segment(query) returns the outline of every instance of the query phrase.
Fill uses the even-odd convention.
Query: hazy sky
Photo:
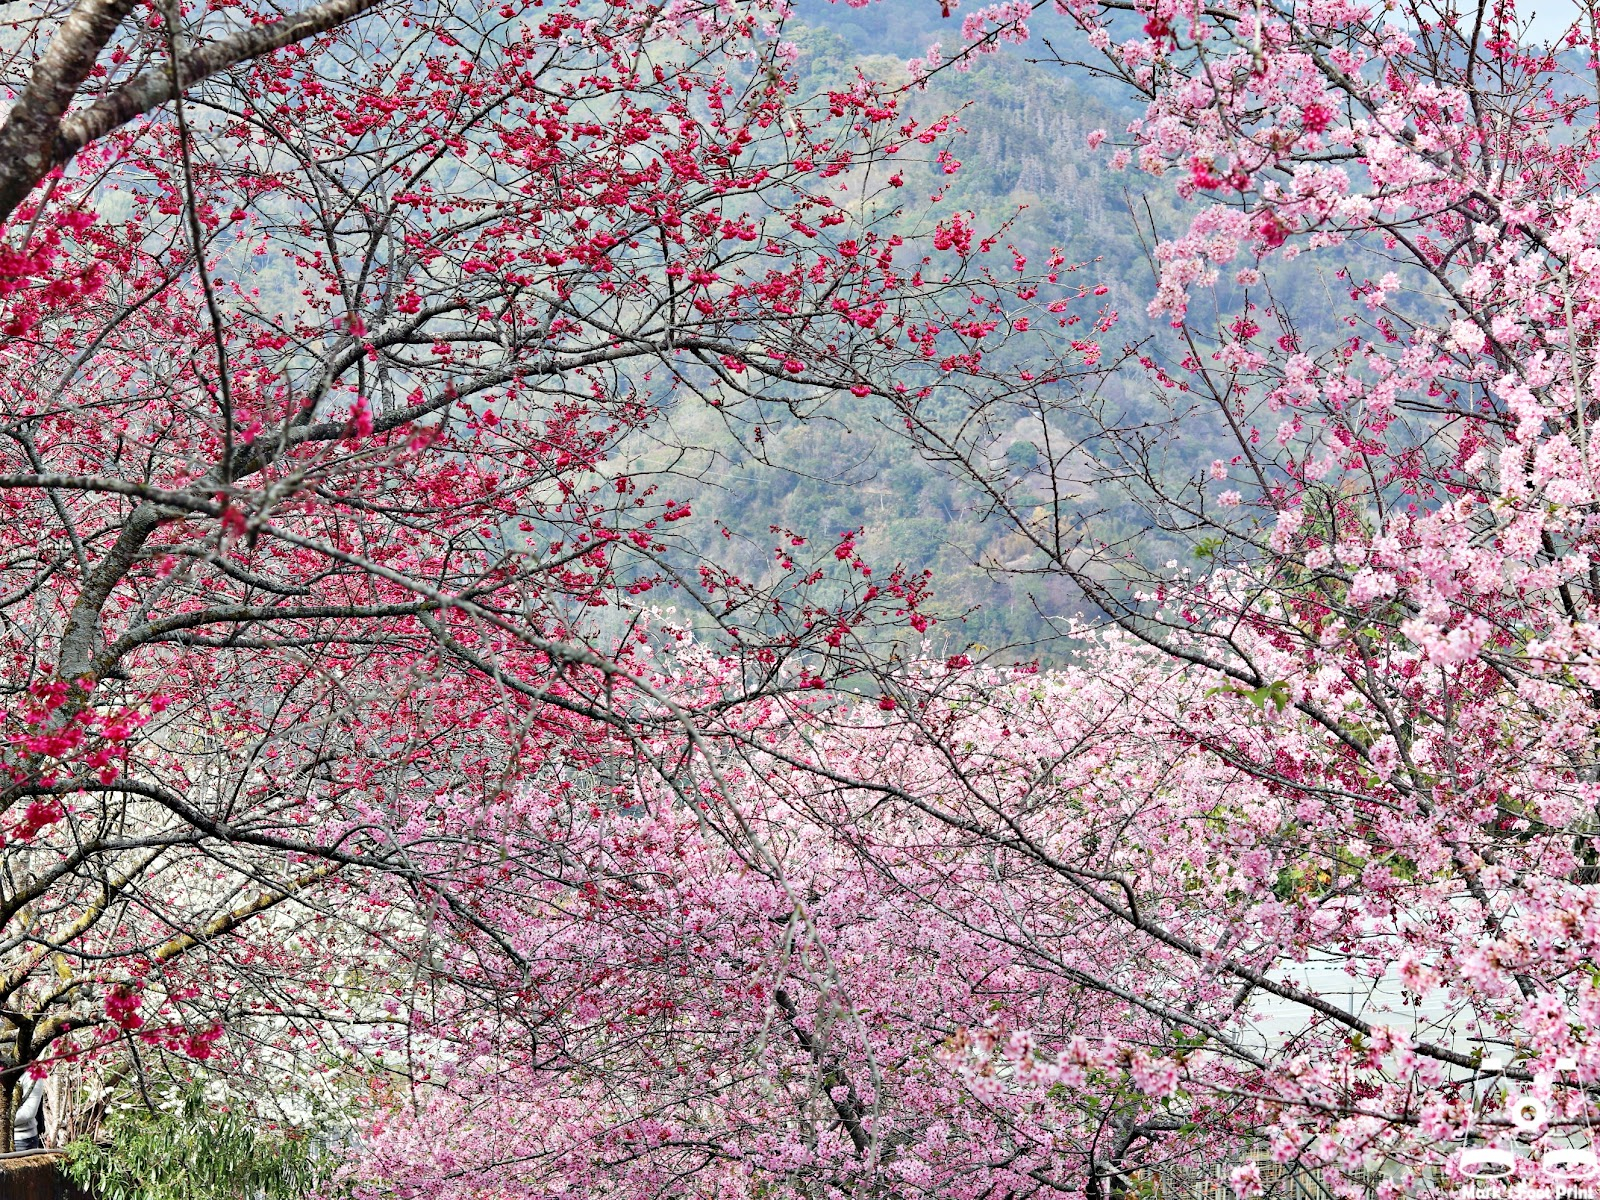
[[[1518,11],[1530,13],[1533,19],[1533,32],[1536,38],[1547,39],[1562,36],[1576,18],[1579,10],[1578,0],[1533,0],[1526,4],[1518,4]]]

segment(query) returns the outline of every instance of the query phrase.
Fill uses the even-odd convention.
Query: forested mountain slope
[[[1085,613],[1085,600],[1059,577],[1045,580],[1009,574],[1029,562],[1026,543],[984,522],[982,499],[906,452],[871,401],[842,395],[822,415],[783,429],[764,429],[758,457],[727,432],[721,414],[707,406],[681,405],[674,415],[675,445],[645,457],[682,471],[684,446],[702,461],[695,511],[713,513],[748,543],[745,570],[758,575],[772,562],[769,526],[776,524],[809,536],[832,536],[848,528],[865,527],[863,546],[871,558],[934,571],[936,604],[947,618],[933,635],[937,646],[1008,648],[1025,657],[1052,651],[1032,644],[1049,635],[1049,620]],[[930,149],[927,161],[905,164],[906,212],[894,219],[906,233],[950,210],[975,213],[980,231],[1003,230],[1003,239],[1036,263],[1057,247],[1089,283],[1109,289],[1103,303],[1119,314],[1107,348],[1138,340],[1150,332],[1144,311],[1154,278],[1132,214],[1159,222],[1172,215],[1166,196],[1142,194],[1140,178],[1109,170],[1085,142],[1092,129],[1120,129],[1134,114],[1013,53],[981,59],[969,73],[946,71],[904,101],[907,113],[928,120],[949,112],[956,118],[947,140]],[[868,75],[907,82],[904,60],[937,38],[937,8],[932,23],[917,5],[876,5],[860,9],[818,2],[802,6],[789,34],[800,49],[801,87],[812,92],[848,85],[858,63]],[[948,174],[931,159],[947,147],[960,168]],[[1008,451],[1015,462],[1033,461],[1032,444],[1017,442]],[[1101,520],[1112,533],[1126,532],[1132,514]],[[939,208],[910,202],[943,190]],[[1140,397],[1129,393],[1120,402],[1137,414]],[[1169,554],[1175,548],[1151,543],[1151,553]],[[1095,509],[1095,496],[1084,495],[1085,510]]]

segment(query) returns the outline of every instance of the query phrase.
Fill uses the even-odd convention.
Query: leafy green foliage
[[[248,1118],[211,1105],[197,1086],[185,1095],[177,1111],[121,1110],[107,1119],[104,1141],[78,1141],[67,1148],[66,1173],[100,1200],[298,1200],[313,1193],[335,1195],[333,1158],[308,1138],[263,1130]]]

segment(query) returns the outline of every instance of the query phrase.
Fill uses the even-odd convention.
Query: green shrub
[[[209,1103],[199,1087],[185,1094],[177,1111],[130,1109],[113,1112],[96,1141],[79,1140],[67,1148],[66,1173],[100,1200],[298,1200],[311,1194],[336,1195],[333,1157],[307,1136],[259,1128],[255,1122]]]

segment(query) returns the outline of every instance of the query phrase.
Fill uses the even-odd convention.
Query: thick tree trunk
[[[38,61],[30,79],[0,126],[0,224],[4,223],[51,168],[68,162],[83,146],[173,99],[172,71],[165,66],[147,71],[68,116],[69,109],[106,46],[135,5],[135,0],[80,0]],[[238,31],[183,55],[178,67],[179,83],[185,87],[279,48],[321,35],[376,7],[382,0],[326,0],[283,20]]]
[[[0,1153],[8,1153],[14,1149],[14,1131],[13,1118],[15,1089],[18,1081],[16,1077],[7,1077],[0,1081]]]

